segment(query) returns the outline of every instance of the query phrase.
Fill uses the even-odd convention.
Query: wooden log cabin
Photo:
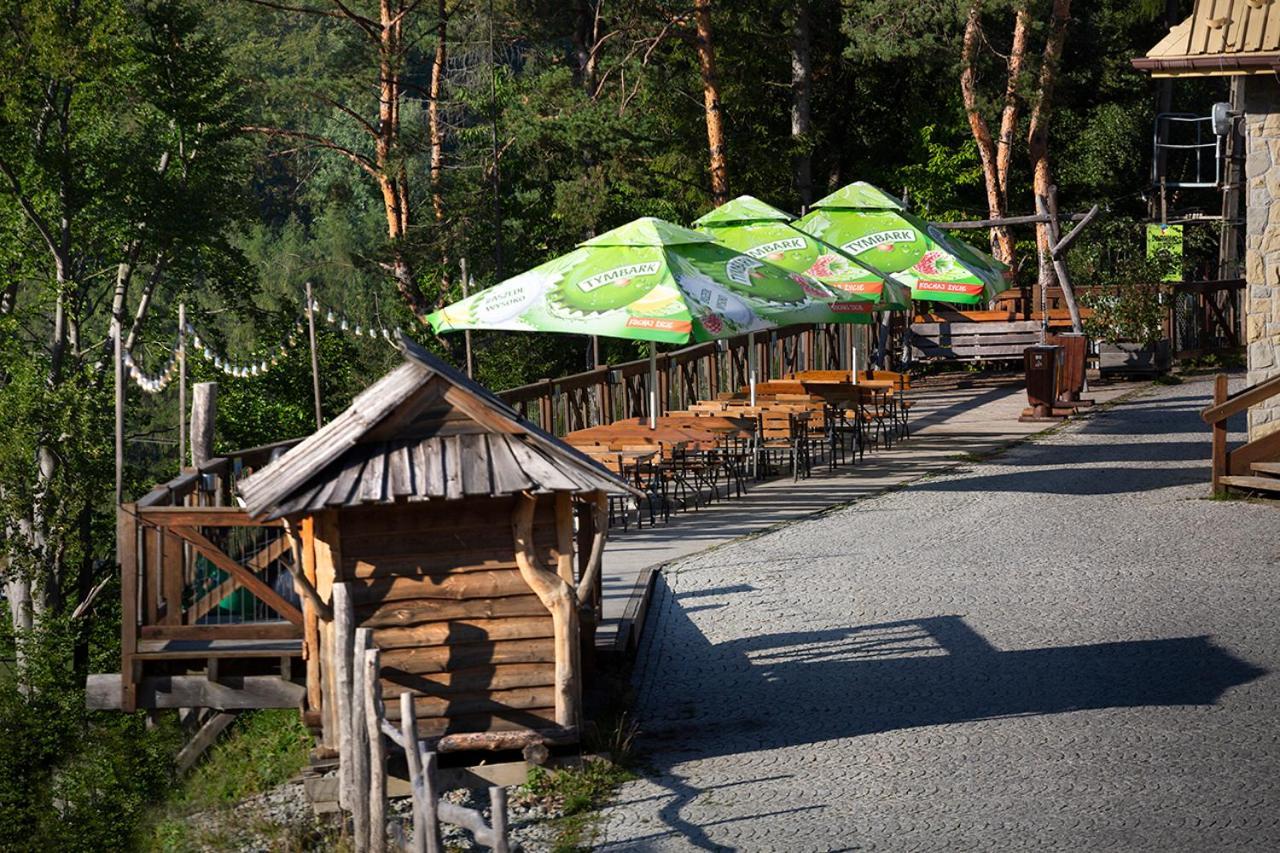
[[[383,659],[380,687],[393,719],[403,691],[413,692],[422,736],[438,738],[441,751],[574,741],[581,721],[582,651],[600,607],[600,575],[608,496],[636,492],[580,453],[529,423],[494,395],[407,340],[404,363],[356,397],[351,407],[317,432],[299,441],[212,461],[120,509],[123,620],[121,673],[90,676],[90,703],[97,707],[300,707],[329,749],[339,749],[349,689],[352,633],[369,627]]]

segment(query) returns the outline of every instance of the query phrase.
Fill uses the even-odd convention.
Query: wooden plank
[[[239,639],[183,640],[158,639],[141,641],[136,655],[148,659],[254,658],[292,657],[301,655],[302,646],[300,638],[288,639]]]
[[[427,439],[419,443],[415,449],[414,456],[416,466],[415,479],[415,495],[422,498],[436,498],[443,497],[445,493],[444,471],[442,455],[443,451],[441,441],[434,439]]]
[[[275,675],[245,676],[229,684],[209,681],[204,675],[148,676],[138,682],[136,707],[162,709],[193,708],[215,708],[225,710],[238,710],[262,708],[299,708],[306,690],[300,685],[284,681]],[[90,674],[86,686],[86,707],[96,710],[125,710],[121,692],[119,673]]]
[[[368,548],[363,543],[385,542],[389,534],[393,537],[429,531],[436,532],[462,528],[488,528],[492,534],[495,518],[505,518],[515,503],[511,498],[470,497],[447,505],[427,506],[411,503],[371,507],[353,507],[343,512],[343,540],[350,547]],[[548,501],[539,505],[534,521],[555,524],[554,504]],[[392,541],[387,545],[388,549],[396,547]]]
[[[410,456],[410,446],[404,442],[398,442],[388,451],[387,462],[387,476],[388,480],[387,495],[388,499],[397,499],[407,497],[414,494],[413,469]]]
[[[384,501],[386,494],[386,457],[387,447],[383,442],[366,446],[367,460],[350,502],[355,503],[366,503]]]
[[[283,525],[279,520],[265,521],[254,519],[243,509],[236,507],[197,507],[175,506],[154,506],[139,511],[138,515],[143,522],[154,525],[168,527],[178,526],[197,527],[278,527]]]
[[[911,329],[913,335],[933,337],[943,334],[959,335],[972,334],[982,335],[987,334],[1001,334],[1038,332],[1040,325],[1037,321],[1011,321],[1009,322],[997,322],[965,323],[953,322],[912,324]]]
[[[432,738],[451,733],[524,731],[541,727],[556,728],[554,708],[512,710],[502,715],[489,714],[467,715],[433,718],[420,718],[418,725],[419,737]]]
[[[461,439],[457,436],[450,436],[441,440],[441,459],[444,475],[444,482],[445,486],[444,497],[448,500],[456,500],[464,496],[462,481]]]
[[[502,665],[487,665],[429,673],[410,674],[399,669],[383,666],[383,687],[385,696],[394,697],[405,692],[436,696],[444,696],[529,687],[550,686],[554,684],[554,665],[546,663],[519,663]]]
[[[514,494],[534,487],[534,483],[527,477],[517,462],[509,444],[516,439],[504,435],[491,435],[486,437],[490,451],[489,456],[493,474],[494,491],[501,494]]]
[[[237,623],[217,625],[179,625],[145,626],[140,631],[142,640],[271,640],[302,639],[302,633],[297,626],[284,621],[265,623]]]
[[[316,589],[322,599],[331,603],[332,590],[334,583],[342,579],[340,572],[342,564],[342,537],[337,519],[337,513],[333,510],[325,510],[313,516],[315,524],[314,556],[316,563]]]
[[[382,628],[401,625],[409,625],[432,621],[465,618],[481,619],[504,617],[539,616],[546,614],[546,609],[534,594],[530,593],[497,598],[454,601],[439,599],[411,600],[396,602],[377,601],[357,610],[363,626]]]
[[[414,707],[419,719],[465,715],[487,714],[503,716],[515,711],[553,707],[555,699],[555,688],[553,684],[540,687],[512,689],[472,694],[462,694],[448,697],[422,696],[414,697]],[[388,709],[388,718],[397,722],[400,718],[398,706],[393,704]]]
[[[243,586],[282,617],[300,627],[303,621],[301,612],[292,604],[279,595],[276,591],[261,581],[258,577],[225,554],[194,528],[178,526],[171,528],[174,534],[184,539],[216,566],[238,578]]]
[[[411,627],[390,627],[379,629],[375,636],[378,646],[385,650],[400,648],[520,639],[545,638],[553,636],[553,628],[551,619],[544,609],[543,615],[538,616],[489,619],[477,618],[424,623]]]
[[[476,495],[490,496],[493,491],[487,442],[482,435],[465,435],[458,438],[461,455],[461,477],[463,493],[469,496]]]
[[[383,663],[385,667],[397,669],[409,674],[436,673],[456,669],[490,665],[522,663],[555,663],[555,646],[552,640],[536,639],[463,644],[446,647],[412,648],[388,650],[384,656]]]
[[[349,556],[341,563],[344,577],[355,579],[369,579],[399,576],[424,576],[487,570],[515,569],[514,555],[509,549],[504,551],[499,547],[477,551],[464,550],[467,536],[460,534],[456,536],[443,537],[440,544],[443,550],[433,553],[429,548],[415,549],[406,554],[373,556]],[[553,551],[543,546],[539,551],[539,557],[552,558]],[[554,534],[548,530],[543,534],[549,538]]]
[[[457,575],[413,577],[409,578],[397,577],[364,581],[351,581],[353,598],[357,605],[370,603],[426,599],[466,600],[528,594],[530,590],[518,571],[475,571]]]
[[[367,454],[364,448],[357,447],[348,453],[344,460],[343,469],[335,476],[332,493],[328,495],[325,502],[326,506],[340,506],[354,502],[353,498],[359,487],[367,459]]]

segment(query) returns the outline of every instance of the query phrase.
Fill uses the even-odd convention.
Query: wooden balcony
[[[256,521],[231,502],[235,481],[292,443],[285,443],[212,460],[199,470],[190,470],[118,510],[122,621],[120,672],[90,675],[88,686],[89,707],[123,709],[181,707],[253,708],[260,707],[300,707],[304,698],[303,609],[292,582],[293,540],[281,521]]]

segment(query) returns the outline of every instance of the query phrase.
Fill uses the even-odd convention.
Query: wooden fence
[[[648,414],[650,364],[647,358],[599,368],[556,379],[545,379],[498,393],[501,398],[543,429],[559,434]],[[748,335],[720,341],[699,344],[656,356],[659,410],[681,409],[725,391],[735,390],[748,384]],[[859,365],[866,365],[865,342],[868,326],[838,325],[803,325],[755,335],[758,382],[799,370],[848,368],[848,335],[857,336]]]

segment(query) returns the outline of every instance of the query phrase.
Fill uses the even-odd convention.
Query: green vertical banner
[[[1181,281],[1183,277],[1182,265],[1183,251],[1183,225],[1166,225],[1152,223],[1147,225],[1146,240],[1146,258],[1161,264],[1163,268],[1162,281]]]

